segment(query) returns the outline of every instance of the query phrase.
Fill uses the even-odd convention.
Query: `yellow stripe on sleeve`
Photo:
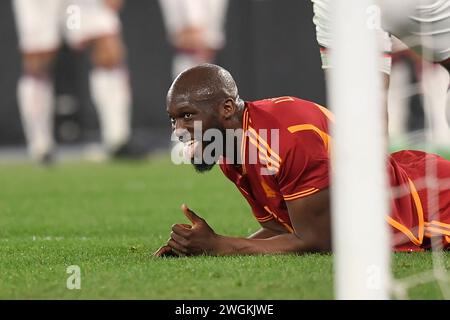
[[[303,197],[311,195],[321,190],[317,189],[318,188],[311,188],[303,191],[288,195],[283,195],[284,200],[288,200],[288,201],[297,199]]]
[[[321,138],[328,153],[329,151],[330,153],[330,148],[331,138],[328,134],[315,126],[311,124],[299,124],[301,125],[297,125],[291,126],[287,128],[289,132],[294,133],[300,131],[306,131],[310,130],[313,131],[318,134]]]

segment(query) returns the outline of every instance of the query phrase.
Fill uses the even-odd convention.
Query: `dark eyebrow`
[[[196,108],[195,107],[190,105],[185,105],[187,106],[183,106],[177,109],[179,110],[176,111],[182,112],[186,110],[186,109],[191,110],[196,110]]]
[[[189,111],[193,110],[191,106],[183,106],[178,108],[177,107],[176,112],[177,114],[182,113],[188,111],[185,109],[190,109]],[[170,116],[171,116],[171,112],[167,109],[166,110],[167,114]]]
[[[191,113],[198,110],[193,106],[188,105],[177,108],[174,113],[175,115],[179,115],[185,113]],[[170,115],[169,111],[168,114]]]
[[[199,108],[192,104],[184,103],[182,103],[184,104],[176,108],[166,108],[166,112],[167,112],[169,116],[173,116],[170,114],[176,115],[174,116],[179,115],[183,113],[191,113],[195,111],[199,111]]]

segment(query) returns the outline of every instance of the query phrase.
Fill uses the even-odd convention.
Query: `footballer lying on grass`
[[[251,102],[245,102],[239,98],[236,84],[228,71],[216,65],[204,64],[181,73],[173,82],[167,94],[167,108],[175,134],[184,143],[189,158],[199,173],[210,170],[218,160],[223,172],[236,186],[249,203],[254,215],[261,225],[261,229],[247,238],[229,237],[216,234],[207,222],[183,204],[182,210],[192,224],[174,224],[169,241],[155,252],[155,256],[176,255],[234,255],[321,252],[331,251],[329,152],[330,139],[328,122],[334,117],[331,113],[317,104],[292,97],[283,97]],[[439,221],[428,212],[427,189],[418,187],[417,181],[425,176],[425,161],[433,161],[437,167],[438,178],[450,179],[450,162],[438,156],[418,151],[400,151],[389,156],[388,169],[391,186],[402,190],[400,197],[391,199],[391,214],[386,217],[394,235],[393,249],[401,251],[420,251],[430,247],[430,237],[439,236],[446,248],[450,248],[450,188],[441,188],[439,192]]]

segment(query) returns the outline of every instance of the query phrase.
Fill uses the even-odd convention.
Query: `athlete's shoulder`
[[[279,119],[285,117],[289,117],[293,113],[297,112],[305,107],[310,106],[315,104],[312,102],[295,97],[291,96],[283,96],[279,97],[271,98],[249,102],[247,104],[249,112],[251,117],[274,117]]]
[[[274,125],[278,125],[285,128],[295,124],[302,124],[309,123],[325,125],[326,122],[330,120],[333,121],[333,115],[325,108],[314,102],[291,96],[283,96],[281,97],[271,98],[262,100],[247,102],[247,106],[251,121],[256,128],[260,124],[267,126],[267,122],[274,122]]]
[[[250,105],[256,108],[268,108],[283,105],[304,105],[312,103],[312,102],[298,98],[299,97],[289,96],[281,96],[279,97],[267,98],[265,99],[254,101],[249,102]]]

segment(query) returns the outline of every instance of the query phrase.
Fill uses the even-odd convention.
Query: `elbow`
[[[332,249],[331,238],[330,236],[321,236],[317,234],[301,235],[297,233],[293,233],[296,239],[296,253],[330,253]]]

